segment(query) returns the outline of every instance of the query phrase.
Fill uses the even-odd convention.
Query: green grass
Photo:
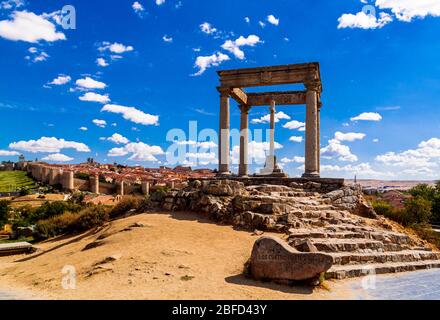
[[[28,177],[26,172],[22,171],[0,171],[0,192],[13,192],[19,190],[20,188],[27,187],[30,189],[36,188],[36,184],[32,179]]]

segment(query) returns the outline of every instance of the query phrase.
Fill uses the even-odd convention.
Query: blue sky
[[[433,0],[328,1],[268,0],[242,1],[224,0],[220,2],[195,0],[92,1],[74,0],[67,2],[0,0],[0,160],[15,160],[21,152],[29,159],[37,158],[56,163],[78,163],[90,156],[101,162],[113,162],[154,167],[168,163],[172,142],[167,140],[167,133],[173,129],[182,129],[187,134],[177,147],[189,153],[179,163],[216,168],[216,143],[189,137],[189,121],[197,121],[197,129],[218,129],[218,70],[316,61],[320,62],[324,90],[321,116],[322,176],[394,179],[438,179],[440,163],[440,66],[438,62],[440,47],[440,4]],[[304,133],[301,129],[305,114],[304,106],[277,107],[279,119],[276,134],[278,158],[286,171],[295,177],[303,172]],[[261,167],[267,145],[258,140],[251,143],[252,170]],[[269,111],[264,106],[251,109],[251,129],[267,129],[268,125],[262,118]],[[66,15],[61,12],[64,5],[73,5],[76,15],[76,29],[66,29]],[[231,125],[239,129],[239,111],[233,102]],[[237,147],[231,154],[233,160],[237,158]]]

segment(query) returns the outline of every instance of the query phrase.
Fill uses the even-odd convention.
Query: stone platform
[[[341,279],[376,274],[401,272],[440,267],[440,253],[428,249],[422,240],[410,236],[393,227],[384,217],[378,216],[364,198],[361,187],[357,185],[344,186],[342,179],[266,178],[251,177],[247,178],[230,177],[229,179],[221,178],[190,181],[188,187],[180,191],[174,190],[164,194],[153,194],[151,198],[152,207],[170,211],[191,211],[206,215],[215,220],[252,231],[256,229],[263,231],[277,232],[288,238],[288,245],[300,251],[306,242],[318,252],[332,256],[333,264],[326,274],[327,278]]]

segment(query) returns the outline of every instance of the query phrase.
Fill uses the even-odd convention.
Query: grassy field
[[[36,185],[34,181],[31,178],[27,177],[27,173],[23,171],[0,171],[0,192],[12,192],[24,187],[28,187],[32,190]]]

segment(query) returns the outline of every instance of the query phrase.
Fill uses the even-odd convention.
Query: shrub
[[[433,244],[438,248],[440,248],[440,234],[432,229],[430,226],[417,225],[413,225],[412,228],[418,236],[422,239],[427,241],[432,244]]]
[[[384,201],[374,201],[373,200],[372,205],[374,209],[377,214],[385,216],[389,216],[392,210],[393,210],[392,205]]]
[[[427,200],[432,201],[433,198],[435,194],[436,190],[435,188],[430,186],[426,184],[419,184],[408,191],[414,197],[421,197]]]
[[[57,216],[38,221],[36,225],[36,235],[40,238],[45,238],[57,236],[62,234],[82,232],[102,225],[108,220],[108,211],[103,205],[85,208],[85,209],[78,213],[67,212]]]
[[[80,215],[73,213],[68,212],[61,215],[38,221],[36,225],[36,235],[40,238],[47,238],[52,237],[72,231],[72,226],[74,226],[78,219]]]
[[[8,221],[9,215],[9,209],[10,201],[4,200],[0,200],[0,228],[4,226]]]
[[[71,202],[59,201],[55,201],[53,202],[46,202],[40,207],[35,209],[30,218],[31,222],[35,222],[53,217],[64,214],[66,212],[74,212],[72,213],[78,212],[84,207],[82,206]]]
[[[89,230],[89,229],[103,225],[105,221],[107,221],[109,217],[108,213],[108,209],[101,205],[90,207],[81,211],[78,218],[72,227],[74,232]]]
[[[137,212],[137,210],[140,206],[142,202],[142,197],[128,196],[126,196],[122,198],[122,199],[119,203],[112,208],[109,214],[109,217],[113,219],[124,215],[131,210],[135,209]]]

